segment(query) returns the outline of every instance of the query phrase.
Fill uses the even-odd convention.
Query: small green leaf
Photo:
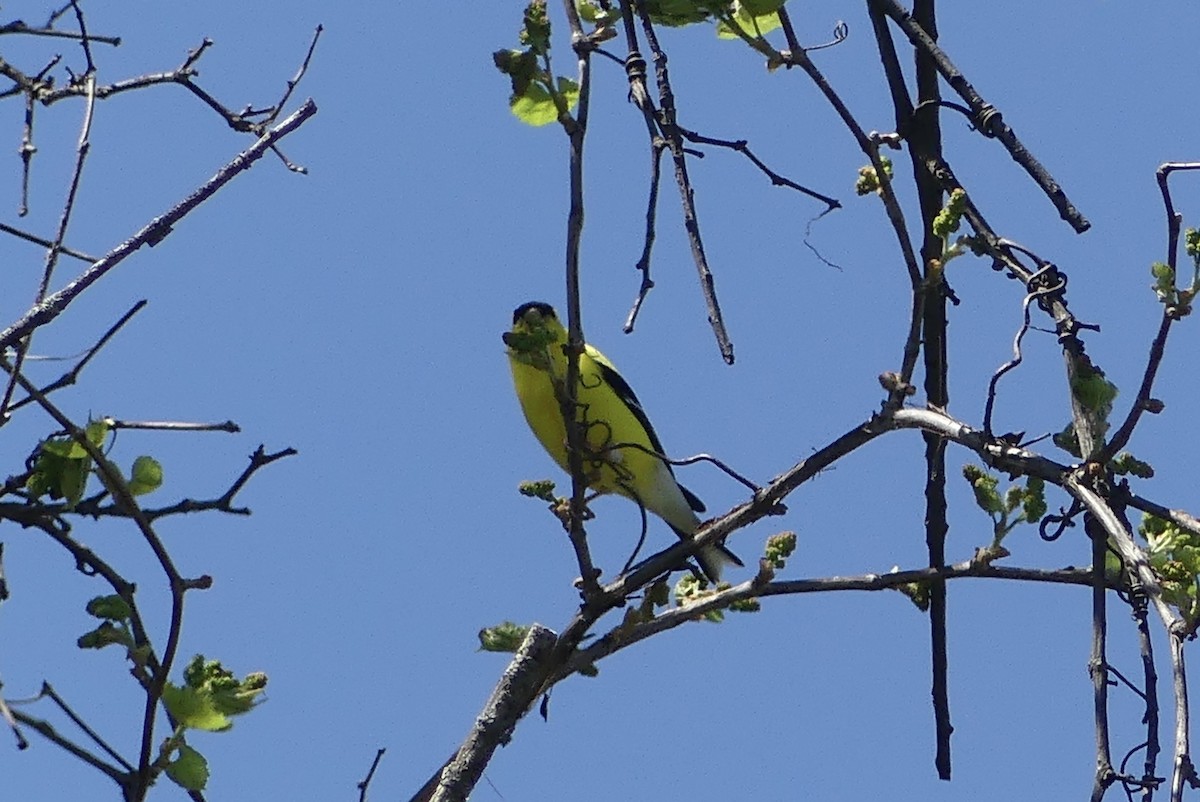
[[[1115,457],[1110,464],[1114,472],[1119,475],[1132,475],[1139,478],[1148,479],[1154,477],[1154,470],[1151,465],[1136,458],[1129,452],[1122,452]]]
[[[1026,522],[1033,523],[1041,520],[1047,512],[1047,505],[1045,499],[1045,487],[1044,480],[1035,476],[1029,476],[1027,480],[1023,503],[1023,514]]]
[[[537,127],[557,121],[559,117],[559,110],[554,98],[544,86],[536,82],[530,82],[521,95],[514,94],[510,100],[510,109],[522,122]],[[579,94],[578,84],[570,79],[560,77],[557,81],[557,90],[568,112],[576,106]]]
[[[546,479],[547,480],[538,480],[521,482],[518,486],[519,493],[524,496],[538,499],[551,503],[556,503],[558,499],[554,496],[554,490],[556,485],[554,481]]]
[[[520,43],[526,46],[537,55],[544,55],[550,51],[550,39],[551,29],[546,7],[546,0],[531,0],[524,12],[523,26],[519,34]]]
[[[163,481],[163,471],[161,465],[154,458],[145,455],[137,457],[133,464],[131,475],[128,485],[129,490],[134,496],[143,495],[159,488]]]
[[[1167,263],[1156,262],[1151,265],[1151,273],[1155,281],[1152,286],[1160,303],[1171,304],[1177,303],[1176,274]]]
[[[710,3],[703,0],[643,0],[644,7],[653,23],[676,27],[705,21],[711,14]]]
[[[1186,253],[1193,258],[1200,258],[1200,230],[1189,228],[1184,231],[1185,247]]]
[[[127,621],[131,616],[132,612],[128,603],[118,595],[96,596],[88,602],[85,608],[88,613],[94,617],[111,621]]]
[[[79,503],[85,492],[91,466],[91,458],[64,460],[61,467],[59,492],[66,501],[68,509],[72,509]]]
[[[36,496],[46,495],[53,499],[65,499],[68,509],[73,509],[82,498],[85,492],[92,462],[82,446],[70,439],[52,439],[42,443],[31,474],[25,486]]]
[[[1012,513],[1020,506],[1024,496],[1024,489],[1018,485],[1011,485],[1005,493],[1004,504],[1004,511],[1007,513]]]
[[[877,193],[881,192],[881,182],[876,169],[871,163],[858,169],[858,178],[855,184],[855,191],[857,195],[862,196],[873,192]],[[879,160],[884,169],[885,176],[890,179],[893,174],[892,161],[885,156],[880,155]]]
[[[1072,423],[1067,423],[1063,430],[1052,435],[1052,442],[1061,449],[1078,458],[1082,456],[1079,446],[1077,434]]]
[[[922,612],[928,612],[930,605],[930,582],[919,581],[918,582],[906,583],[895,586],[895,590],[903,594]],[[896,573],[900,569],[896,566],[892,569],[891,573]]]
[[[1106,419],[1112,408],[1112,404],[1118,393],[1116,385],[1106,379],[1103,371],[1087,362],[1080,360],[1072,385],[1072,390],[1081,405],[1101,419]]]
[[[93,630],[77,638],[77,646],[81,649],[101,649],[110,645],[121,645],[129,649],[133,647],[133,639],[127,628],[122,624],[115,625],[112,621],[105,621]]]
[[[731,19],[732,23],[748,36],[752,38],[758,38],[782,26],[777,10],[761,15],[756,15],[749,11],[745,3],[740,3]],[[717,37],[723,39],[734,39],[741,38],[732,26],[721,20],[717,27]]]
[[[966,194],[961,188],[953,190],[947,200],[945,207],[935,216],[932,226],[933,233],[944,240],[948,240],[951,235],[959,229],[961,223],[961,219],[967,208],[966,199]]]
[[[506,621],[501,624],[488,628],[481,629],[478,634],[480,645],[479,651],[503,652],[514,653],[518,649],[528,633],[529,628],[510,621]]]
[[[998,479],[988,474],[978,467],[968,464],[963,467],[962,471],[964,476],[971,485],[974,492],[976,503],[984,511],[995,516],[1003,515],[1005,508],[997,489]]]
[[[777,12],[786,2],[786,0],[739,0],[741,7],[752,16],[758,17]]]
[[[602,9],[597,5],[589,0],[576,0],[576,10],[582,20],[594,25],[603,13]]]
[[[108,433],[109,429],[107,422],[103,420],[94,420],[89,422],[85,430],[85,435],[88,441],[94,446],[98,448],[102,447]]]
[[[785,567],[787,559],[794,553],[797,543],[797,537],[795,532],[785,531],[776,534],[768,538],[764,552],[764,558],[771,563],[776,570],[780,570]]]
[[[258,704],[267,684],[267,676],[260,672],[252,672],[240,681],[217,660],[205,660],[204,655],[196,654],[184,670],[184,684],[181,686],[168,682],[163,691],[163,702],[179,724],[184,727],[210,731],[222,731],[231,728],[230,716],[244,714]]]
[[[761,610],[761,602],[756,598],[751,598],[742,600],[735,601],[730,604],[728,610],[738,612],[757,612]]]
[[[579,84],[574,80],[564,77],[557,78],[557,88],[558,92],[565,101],[566,108],[568,112],[572,111],[577,106],[579,98],[580,90]]]
[[[169,778],[186,790],[198,792],[204,790],[209,776],[209,771],[206,759],[197,751],[185,744],[179,747],[179,752],[175,759],[168,763],[165,770]]]
[[[227,716],[217,709],[210,695],[197,688],[176,685],[168,682],[163,689],[162,698],[168,710],[177,722],[184,727],[213,732],[225,731],[232,727],[232,722]]]

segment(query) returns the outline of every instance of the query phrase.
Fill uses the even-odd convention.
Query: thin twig
[[[689,178],[682,132],[678,126],[674,95],[670,82],[666,53],[662,49],[645,5],[639,0],[633,0],[655,67],[659,111],[657,121],[672,156],[677,187],[679,191],[685,229],[706,305],[709,323],[712,328],[723,360],[728,364],[734,364],[733,344],[729,338],[715,290],[715,281],[704,248],[695,200],[695,193]]]
[[[1033,286],[1035,281],[1043,272],[1053,268],[1053,264],[1047,264],[1031,277],[1030,282],[1031,288],[1022,302],[1022,324],[1013,339],[1013,356],[996,371],[989,382],[983,419],[984,432],[993,434],[992,418],[998,382],[1004,375],[1021,364],[1022,360],[1021,344],[1030,327],[1030,305],[1032,301],[1043,295],[1061,290],[1065,287],[1065,282],[1061,281],[1052,287],[1041,287]]]
[[[43,681],[41,694],[51,699],[68,718],[86,734],[97,745],[128,772],[134,771],[134,767],[118,753],[73,710],[48,682]]]
[[[153,219],[133,236],[98,260],[87,270],[65,287],[31,308],[18,320],[0,333],[0,351],[13,346],[36,328],[53,320],[77,297],[106,273],[144,245],[156,245],[169,235],[176,224],[230,181],[252,166],[273,144],[298,128],[317,112],[316,104],[309,99],[294,113],[261,137],[255,144],[234,158],[189,196],[162,215]]]
[[[104,333],[94,345],[86,351],[78,363],[69,371],[53,382],[40,389],[44,395],[48,395],[64,387],[74,385],[83,369],[126,323],[148,303],[144,298],[136,303]],[[11,405],[10,410],[14,411],[34,401],[31,396],[26,396]]]
[[[645,60],[639,49],[632,1],[621,4],[623,26],[625,31],[628,54],[623,63],[629,84],[629,97],[642,114],[648,137],[651,161],[651,167],[642,253],[636,265],[642,276],[637,296],[624,324],[623,331],[628,334],[632,332],[641,309],[651,289],[655,286],[651,276],[651,254],[656,235],[658,194],[660,187],[662,154],[668,143],[659,133],[658,115],[648,91]]]
[[[1175,704],[1175,742],[1169,802],[1182,802],[1184,783],[1195,784],[1196,775],[1190,754],[1190,712],[1188,700],[1187,678],[1183,648],[1183,638],[1177,634],[1172,634],[1169,641],[1169,652],[1171,661]]]
[[[591,91],[590,47],[583,42],[582,25],[572,0],[563,0],[570,24],[579,77],[579,98],[575,119],[564,113],[559,120],[569,140],[569,187],[570,203],[567,218],[565,277],[568,317],[567,365],[564,386],[555,388],[567,436],[568,466],[572,481],[572,490],[568,519],[568,533],[580,570],[580,590],[585,600],[599,593],[598,575],[588,547],[584,525],[587,484],[583,469],[583,455],[586,433],[577,411],[577,396],[580,379],[579,359],[584,349],[579,277],[584,213],[583,158]]]
[[[382,747],[378,749],[376,754],[364,779],[357,784],[359,792],[359,802],[367,802],[369,786],[378,767],[387,749]]]
[[[1090,802],[1099,802],[1115,780],[1115,773],[1112,765],[1109,738],[1108,699],[1108,667],[1106,649],[1107,626],[1106,603],[1107,584],[1105,559],[1107,547],[1107,535],[1090,515],[1085,521],[1085,529],[1092,543],[1092,644],[1088,670],[1093,683],[1094,724],[1096,745],[1096,770]]]
[[[304,58],[295,75],[287,81],[285,90],[282,97],[273,107],[269,114],[261,123],[264,127],[273,123],[282,111],[296,88],[305,75],[310,65],[318,41],[324,29],[322,24],[318,24],[315,29],[314,34]]]
[[[593,664],[644,639],[698,619],[708,612],[726,609],[733,603],[758,598],[815,593],[855,591],[874,592],[939,581],[971,578],[1089,586],[1093,576],[1087,569],[1069,568],[1055,570],[999,566],[970,561],[938,568],[922,568],[879,574],[872,573],[854,576],[834,576],[815,579],[760,581],[757,577],[717,592],[698,601],[658,613],[653,619],[630,627],[620,625],[575,654],[567,665],[554,675],[553,682],[557,683],[579,669]]]
[[[90,456],[106,487],[119,505],[125,509],[143,536],[168,580],[171,597],[171,608],[169,628],[160,664],[151,674],[143,715],[141,748],[136,777],[136,788],[141,796],[153,781],[153,767],[151,763],[151,750],[154,734],[155,714],[178,648],[181,633],[184,592],[188,589],[188,585],[175,567],[173,560],[129,489],[128,485],[120,473],[86,434],[34,386],[14,370],[13,375],[22,387]]]
[[[34,718],[18,710],[13,710],[12,714],[18,722],[35,731],[45,738],[73,756],[103,773],[124,789],[127,783],[128,775],[116,767],[104,761],[95,755],[61,735],[46,721]]]
[[[1148,621],[1148,604],[1145,595],[1139,591],[1131,593],[1132,614],[1135,622],[1143,671],[1143,697],[1145,705],[1144,723],[1146,727],[1147,738],[1145,744],[1146,751],[1142,781],[1143,795],[1142,802],[1151,802],[1153,791],[1157,786],[1157,762],[1160,751],[1159,732],[1159,705],[1157,693],[1157,683],[1158,679]]]
[[[1157,333],[1150,347],[1147,363],[1139,390],[1126,418],[1105,446],[1098,458],[1103,464],[1112,459],[1128,442],[1142,415],[1149,407],[1155,379],[1165,351],[1166,343],[1172,324],[1178,317],[1165,308]],[[1176,275],[1179,240],[1182,217],[1175,209],[1168,183],[1171,172],[1200,170],[1200,163],[1169,162],[1160,166],[1156,172],[1156,179],[1162,196],[1167,223],[1167,244],[1166,263],[1170,268],[1172,275]]]
[[[984,135],[999,140],[1018,164],[1022,167],[1051,201],[1063,219],[1079,234],[1090,228],[1090,224],[1071,203],[1060,186],[1033,155],[1026,149],[1003,119],[999,111],[980,96],[929,34],[909,12],[902,8],[896,0],[868,0],[878,7],[900,27],[914,47],[928,55],[949,85],[971,108],[976,118],[975,127]]]
[[[842,207],[840,201],[799,184],[774,171],[756,156],[749,147],[747,140],[727,140],[706,136],[680,126],[679,132],[689,141],[699,144],[705,144],[729,149],[742,154],[771,180],[772,185],[790,188],[826,204],[828,212]]]
[[[0,222],[0,232],[6,233],[35,244],[45,248],[55,248],[54,243],[50,240],[45,239]],[[96,261],[95,257],[68,247],[60,245],[57,249],[60,253],[85,262],[91,263]]]
[[[81,42],[87,57],[88,68],[82,80],[87,91],[84,115],[76,149],[76,160],[53,244],[48,248],[42,277],[34,302],[35,306],[44,302],[74,208],[86,161],[90,148],[90,135],[95,105],[95,94],[96,76],[81,11],[76,2],[72,0],[83,36]],[[14,368],[0,403],[0,423],[7,419],[17,378],[21,374],[25,358],[34,338],[32,329],[22,339],[17,349]]]
[[[220,431],[230,433],[238,433],[242,430],[235,422],[228,420],[223,422],[207,423],[176,421],[128,421],[120,420],[110,417],[106,417],[102,419],[110,429],[130,429],[197,432],[202,431]]]

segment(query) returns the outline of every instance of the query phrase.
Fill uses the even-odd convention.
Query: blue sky
[[[96,49],[101,82],[174,67],[207,35],[217,44],[200,61],[200,84],[233,107],[274,102],[321,22],[326,29],[296,100],[313,96],[321,111],[282,147],[311,173],[297,177],[268,157],[185,220],[167,240],[125,262],[34,340],[37,354],[77,354],[139,298],[151,303],[58,401],[75,416],[239,422],[242,434],[122,433],[112,455],[123,465],[148,452],[164,463],[167,484],[146,502],[220,495],[258,443],[301,453],[260,473],[242,495],[253,517],[194,516],[163,521],[160,532],[186,574],[212,574],[213,589],[189,597],[181,655],[217,656],[236,672],[268,671],[268,701],[227,734],[195,736],[213,771],[208,798],[351,799],[377,748],[388,747],[371,798],[407,798],[464,737],[507,659],[475,652],[477,630],[505,619],[563,627],[575,608],[575,561],[555,519],[515,491],[520,480],[560,476],[520,419],[500,338],[515,305],[536,298],[562,306],[567,159],[560,129],[523,127],[507,111],[508,82],[491,67],[492,50],[515,46],[521,3],[444,4],[431,16],[402,5],[213,2],[89,7],[91,30],[122,35],[122,47]],[[1087,590],[959,580],[948,592],[955,781],[939,782],[934,773],[927,620],[898,593],[809,595],[768,600],[761,613],[680,628],[602,662],[597,679],[572,678],[555,690],[548,723],[531,716],[494,760],[473,799],[836,798],[1008,800],[1034,786],[1040,799],[1085,793],[1093,769]],[[682,124],[711,136],[745,139],[772,168],[845,204],[808,228],[822,205],[771,184],[737,155],[712,149],[691,165],[701,224],[738,362],[722,363],[709,330],[672,185],[663,184],[652,293],[632,336],[619,330],[636,291],[648,161],[645,133],[618,65],[597,58],[585,180],[584,327],[637,390],[671,455],[711,452],[762,484],[867,417],[882,400],[876,375],[898,367],[909,306],[907,279],[880,203],[851,191],[863,155],[800,71],[767,73],[759,57],[701,27],[664,32]],[[1165,224],[1153,173],[1160,162],[1197,157],[1197,113],[1184,88],[1196,68],[1193,4],[944,4],[941,43],[1094,225],[1078,237],[996,142],[978,137],[952,112],[943,117],[947,157],[997,231],[1054,260],[1069,277],[1071,310],[1103,331],[1087,337],[1088,351],[1122,390],[1117,412],[1134,395],[1158,316],[1147,265],[1164,257]],[[249,143],[180,88],[166,86],[100,103],[71,246],[103,254],[192,190]],[[82,605],[105,588],[76,572],[58,547],[11,525],[0,529],[12,597],[0,608],[0,674],[6,699],[32,695],[46,679],[121,751],[134,753],[142,707],[118,652],[80,653],[73,640],[90,626]],[[729,546],[751,562],[774,531],[796,530],[801,544],[786,577],[857,574],[923,564],[920,437],[898,431],[851,455],[789,498],[790,513],[736,534]],[[978,426],[990,374],[1009,357],[1023,289],[967,257],[948,272],[962,305],[951,310],[951,415]],[[38,110],[31,216],[16,219],[22,107],[1,103],[0,220],[49,236],[58,219],[83,105]],[[863,5],[814,0],[792,11],[804,42],[825,42],[840,18],[851,36],[813,57],[868,131],[894,126]],[[1170,507],[1194,507],[1194,474],[1183,461],[1196,334],[1187,322],[1172,335],[1157,395],[1168,405],[1130,444],[1160,475],[1140,490]],[[995,428],[1041,434],[1066,422],[1066,389],[1054,336],[1031,332],[1022,367],[1003,381]],[[0,746],[0,769],[12,799],[107,798],[106,780],[35,737],[27,753]],[[132,527],[81,523],[76,535],[137,579],[145,607],[165,609],[162,582]],[[637,508],[614,498],[594,504],[593,552],[611,577],[637,538]],[[957,473],[967,454],[951,447],[952,561],[990,541],[990,526]],[[0,238],[10,288],[0,299],[6,324],[31,302],[43,260],[36,246]],[[1010,536],[1011,565],[1058,567],[1090,562],[1080,530],[1047,545],[1028,527]],[[716,514],[744,500],[743,488],[704,465],[679,474]],[[28,409],[4,430],[6,470],[13,471],[53,423]],[[4,37],[4,57],[33,72],[55,53],[82,69],[77,46]],[[1137,744],[1140,711],[1130,693],[1113,691],[1114,755]],[[1113,664],[1137,672],[1131,630],[1113,606]],[[894,158],[910,224],[917,218],[904,154]],[[557,72],[571,73],[560,9],[555,4]],[[1184,177],[1175,197],[1195,225],[1196,186]],[[45,6],[13,2],[3,17],[41,21]],[[674,536],[654,522],[648,546],[666,547]],[[49,381],[62,366],[48,362],[29,373]],[[56,287],[81,268],[63,262]],[[153,798],[184,798],[164,783]]]

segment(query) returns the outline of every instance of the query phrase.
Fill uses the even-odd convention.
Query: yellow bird
[[[696,513],[705,511],[704,503],[677,482],[670,465],[653,454],[666,454],[635,393],[602,352],[588,344],[580,356],[577,395],[578,420],[586,433],[582,465],[589,488],[601,494],[616,493],[631,499],[664,520],[682,540],[688,540],[701,522]],[[554,385],[564,386],[568,363],[564,349],[569,335],[549,304],[529,301],[514,310],[512,330],[503,334],[517,395],[525,417],[535,436],[560,467],[569,472],[565,424]],[[716,583],[725,564],[744,565],[724,544],[703,548],[696,556],[704,575]]]

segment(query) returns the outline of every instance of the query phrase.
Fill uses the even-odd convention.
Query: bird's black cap
[[[555,318],[556,315],[552,306],[544,302],[536,301],[531,301],[523,304],[516,308],[513,313],[513,323],[515,324],[524,317],[525,313],[531,310],[536,310],[545,318]]]

